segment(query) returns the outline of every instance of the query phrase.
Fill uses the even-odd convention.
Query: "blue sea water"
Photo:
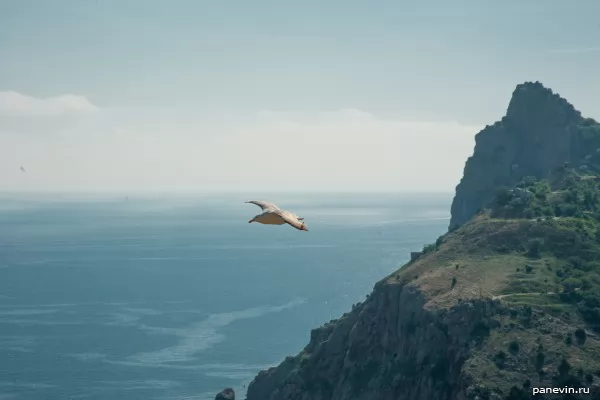
[[[300,232],[288,226],[268,226],[246,223],[260,210],[235,194],[217,196],[136,198],[123,196],[67,197],[4,195],[0,197],[0,399],[36,400],[40,399],[145,400],[212,399],[223,387],[233,387],[242,399],[245,386],[257,372],[299,352],[308,342],[310,330],[348,311],[353,303],[363,300],[376,282],[408,260],[409,253],[434,240],[447,229],[451,195],[364,194],[360,195],[272,195],[268,198],[304,217],[310,232]]]

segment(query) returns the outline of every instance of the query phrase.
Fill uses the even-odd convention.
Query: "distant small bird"
[[[245,202],[259,206],[262,210],[264,212],[249,220],[249,223],[256,222],[263,224],[282,225],[286,223],[299,230],[304,231],[309,231],[306,225],[303,221],[304,219],[291,212],[282,210],[279,207],[272,203],[268,202],[252,200]]]
[[[20,166],[21,173],[22,172],[26,172],[23,166]]]

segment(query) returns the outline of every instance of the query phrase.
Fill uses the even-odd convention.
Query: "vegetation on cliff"
[[[449,307],[468,299],[486,297],[501,301],[505,311],[496,318],[485,343],[472,353],[463,370],[478,386],[477,397],[490,398],[492,391],[502,398],[513,399],[530,398],[529,386],[595,386],[600,374],[600,242],[600,151],[590,145],[591,154],[586,155],[573,167],[567,163],[550,171],[546,179],[527,176],[513,187],[498,187],[488,208],[482,210],[468,223],[439,238],[435,243],[424,247],[422,257],[394,274],[393,281],[418,286],[437,307]],[[588,141],[596,142],[600,136],[599,126],[589,119],[584,121]]]
[[[577,168],[584,165],[593,172],[600,173],[600,125],[592,119],[583,117],[569,102],[538,82],[527,82],[517,86],[513,93],[505,116],[499,121],[486,127],[475,136],[475,150],[473,156],[467,160],[462,178],[456,189],[456,194],[451,207],[450,228],[464,224],[480,209],[488,206],[494,197],[495,191],[501,187],[513,187],[524,178],[530,176],[540,179],[546,178],[551,170],[561,166],[566,162]]]
[[[339,319],[313,331],[309,345],[295,357],[289,357],[280,366],[262,372],[249,387],[248,400],[347,400],[446,399],[515,400],[531,398],[531,387],[588,387],[595,391],[600,381],[600,125],[590,119],[584,119],[570,104],[539,84],[527,84],[518,86],[501,125],[480,132],[474,156],[468,162],[460,191],[452,206],[462,217],[472,212],[467,222],[453,225],[449,232],[425,247],[421,255],[378,283],[367,299]],[[512,147],[487,160],[489,153],[507,143]],[[508,153],[520,161],[508,163],[511,174],[503,175]],[[493,179],[479,188],[470,185],[487,178]],[[544,136],[539,131],[546,127],[554,133]],[[547,141],[560,136],[559,147]],[[534,150],[548,149],[541,158]],[[509,139],[497,135],[498,129],[502,131]],[[579,398],[565,394],[564,399]]]
[[[473,349],[462,368],[464,381],[471,382],[469,393],[482,399],[531,399],[530,386],[542,387],[595,387],[600,377],[600,216],[600,177],[589,172],[589,167],[574,169],[564,166],[557,169],[546,179],[525,178],[513,188],[499,188],[489,208],[482,210],[468,223],[441,237],[434,244],[426,246],[421,257],[392,275],[387,281],[416,287],[427,296],[429,308],[451,308],[461,303],[486,298],[501,302],[500,311],[485,323],[485,340]]]
[[[528,292],[556,294],[561,302],[575,304],[581,316],[595,331],[600,332],[600,176],[580,173],[566,167],[556,169],[549,179],[538,180],[534,177],[527,177],[513,189],[499,188],[490,208],[480,213],[476,220],[480,224],[493,225],[493,230],[484,238],[480,237],[469,239],[464,229],[458,233],[462,240],[471,240],[479,244],[486,242],[478,251],[484,251],[486,247],[491,251],[490,256],[497,252],[499,257],[521,255],[528,258],[524,266],[515,270],[519,277],[504,291],[521,296]],[[443,235],[435,243],[424,247],[423,254],[435,252],[447,238]],[[546,271],[540,272],[531,265],[541,265],[542,261]],[[480,235],[480,230],[470,225],[469,229],[475,229],[475,236]]]

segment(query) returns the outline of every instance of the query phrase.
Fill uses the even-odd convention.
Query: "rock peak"
[[[578,165],[593,151],[600,147],[600,135],[596,135],[597,124],[589,128],[582,125],[585,120],[572,104],[538,81],[522,83],[516,86],[509,103],[506,115],[499,121],[485,128],[475,136],[475,147],[473,155],[467,161],[461,181],[457,187],[451,211],[451,228],[464,224],[480,209],[486,207],[493,198],[495,190],[501,187],[512,187],[528,175],[541,179],[547,177],[551,170],[568,162]]]
[[[518,119],[525,117],[530,118],[546,114],[555,113],[564,116],[563,122],[570,121],[581,118],[581,114],[565,99],[558,94],[553,92],[550,88],[545,87],[541,82],[537,81],[534,82],[528,81],[521,84],[518,84],[513,92],[506,114],[507,118]]]
[[[530,81],[525,82],[517,85],[512,95],[514,99],[514,97],[529,96],[534,95],[541,96],[550,96],[555,95],[551,88],[544,86],[541,82],[537,81],[534,82]]]

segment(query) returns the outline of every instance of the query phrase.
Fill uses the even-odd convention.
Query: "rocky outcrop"
[[[546,178],[551,170],[568,162],[579,164],[585,155],[599,147],[600,143],[588,143],[586,131],[590,125],[596,124],[593,120],[585,120],[581,115],[569,102],[538,82],[527,82],[517,86],[513,93],[505,117],[491,126],[487,126],[474,137],[476,142],[473,156],[466,161],[463,178],[456,188],[456,194],[452,203],[450,229],[466,222],[480,209],[486,207],[493,198],[495,190],[500,187],[511,187],[527,176]]]
[[[216,395],[215,400],[235,400],[235,394],[234,390],[230,388],[226,388],[218,394]]]
[[[382,284],[377,286],[367,301],[339,320],[312,331],[310,344],[296,357],[288,357],[280,366],[261,372],[249,386],[247,400],[377,400],[408,399],[421,400],[463,398],[470,382],[461,372],[462,365],[481,333],[486,331],[490,319],[498,310],[498,303],[488,300],[465,302],[448,310],[428,310],[425,306],[425,301],[417,289],[399,284]]]
[[[296,356],[287,358],[278,366],[259,373],[248,387],[247,400],[488,400],[529,398],[533,379],[539,387],[592,384],[600,374],[600,337],[588,337],[586,347],[578,349],[564,342],[575,326],[584,324],[575,308],[556,297],[554,281],[570,263],[582,264],[571,259],[530,259],[531,236],[546,226],[551,230],[545,237],[576,250],[591,240],[583,222],[572,232],[560,223],[553,224],[554,219],[524,218],[520,221],[495,219],[488,211],[477,213],[493,199],[497,188],[513,186],[527,176],[542,178],[557,169],[593,169],[600,176],[600,125],[593,120],[584,118],[568,102],[537,82],[518,85],[514,92],[505,118],[477,134],[474,155],[468,159],[452,207],[451,231],[418,253],[411,253],[411,262],[377,284],[365,302],[352,307],[352,311],[311,332],[310,343]],[[533,193],[516,187],[509,195],[526,203]],[[573,239],[574,232],[581,232],[582,240]],[[571,362],[576,375],[568,372]],[[581,174],[589,182],[591,175]]]

